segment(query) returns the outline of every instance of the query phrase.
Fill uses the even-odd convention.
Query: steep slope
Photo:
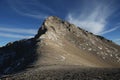
[[[5,46],[1,48],[0,49],[0,72],[1,76],[3,74],[7,74],[15,72],[23,69],[27,67],[27,65],[28,65],[35,61],[37,57],[36,57],[37,55],[35,53],[35,43],[34,39],[27,39],[29,40],[24,40],[16,41],[12,43],[11,42],[9,43]]]
[[[70,65],[77,65],[95,67],[115,67],[120,66],[120,57],[119,59],[120,53],[120,46],[118,46],[110,41],[100,36],[93,35],[93,34],[79,28],[74,25],[64,21],[56,17],[50,17],[46,19],[42,26],[39,30],[37,35],[35,37],[38,42],[37,45],[39,46],[37,49],[37,54],[41,54],[41,59],[37,61],[37,64],[43,64],[50,65],[54,64]],[[41,32],[44,32],[44,34],[41,34]]]
[[[80,28],[74,25],[60,19],[58,17],[50,16],[45,20],[43,24],[40,28],[37,35],[34,38],[26,40],[22,40],[7,44],[7,45],[1,48],[0,49],[0,74],[6,74],[15,72],[21,70],[23,70],[29,67],[36,67],[38,68],[42,66],[51,66],[49,65],[56,66],[56,65],[59,66],[64,65],[71,66],[75,65],[81,67],[104,67],[102,68],[109,67],[113,67],[115,68],[120,67],[120,47],[109,40],[108,40],[103,37],[95,35]]]

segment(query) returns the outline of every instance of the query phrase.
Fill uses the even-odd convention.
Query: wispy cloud
[[[98,34],[102,33],[103,34],[113,31],[117,29],[117,27],[106,31],[106,26],[108,23],[107,19],[118,9],[114,8],[113,3],[114,3],[113,0],[109,1],[110,0],[94,0],[88,1],[90,0],[85,0],[87,2],[85,2],[83,7],[82,5],[82,10],[79,10],[79,9],[75,11],[69,12],[66,18],[68,21],[72,23],[77,25],[78,26],[79,26],[84,29],[94,33],[94,34]],[[79,11],[79,15],[78,13]]]
[[[12,38],[16,38],[20,39],[25,38],[30,38],[33,37],[36,33],[37,35],[37,29],[30,29],[16,28],[10,28],[0,27],[0,37]]]
[[[10,28],[0,27],[0,31],[9,32],[15,33],[28,34],[32,34],[33,35],[37,33],[37,29],[29,29],[17,28]]]
[[[120,45],[120,38],[113,40],[114,42]]]
[[[120,42],[120,38],[115,40],[116,42]]]
[[[37,0],[28,0],[30,1],[24,0],[12,0],[12,2],[9,0],[8,1],[8,2],[13,10],[17,12],[17,13],[21,15],[35,18],[40,19],[46,18],[46,17],[50,15],[48,14],[54,14],[55,12],[53,9],[46,5],[42,3],[41,3]]]
[[[100,35],[101,35],[112,32],[118,29],[119,27],[120,29],[120,26],[116,26],[118,27],[115,27],[111,29],[101,32]]]
[[[26,35],[22,35],[9,33],[4,33],[0,32],[0,36],[2,37],[11,38],[19,38],[17,39],[29,38],[33,37],[34,36]]]

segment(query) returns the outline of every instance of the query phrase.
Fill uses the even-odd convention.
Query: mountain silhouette
[[[25,73],[28,75],[30,75],[29,71],[30,71],[34,74],[39,74],[35,72],[41,70],[42,71],[55,68],[54,69],[56,70],[61,69],[65,70],[69,68],[70,68],[70,70],[74,69],[83,68],[120,68],[120,46],[105,38],[101,36],[97,35],[95,35],[87,31],[86,31],[79,27],[76,27],[75,25],[68,22],[60,19],[60,18],[54,16],[50,16],[45,20],[40,28],[34,38],[29,39],[25,39],[13,42],[8,43],[7,45],[0,48],[0,74],[1,76],[13,74],[17,74],[18,76],[16,77],[18,77],[22,74],[19,74],[19,72]],[[34,78],[32,78],[35,80],[38,80]],[[26,79],[24,78],[24,80],[28,80]],[[16,80],[17,80],[17,78],[15,79]],[[45,79],[40,79],[43,80]],[[96,79],[99,80],[101,79]]]

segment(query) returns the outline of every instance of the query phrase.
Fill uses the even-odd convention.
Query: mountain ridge
[[[59,18],[54,16],[50,16],[45,20],[40,28],[34,38],[21,40],[20,41],[16,41],[12,43],[9,43],[5,46],[1,48],[0,49],[0,74],[7,74],[22,70],[26,69],[26,68],[31,66],[36,67],[51,65],[69,65],[84,67],[88,67],[107,68],[119,68],[120,66],[120,46],[117,45],[109,40],[105,39],[104,37],[95,35],[76,26],[66,21],[64,21]]]

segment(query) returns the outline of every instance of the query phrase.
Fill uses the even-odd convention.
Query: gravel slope
[[[102,69],[98,68],[80,68],[80,66],[59,66],[53,65],[55,66],[42,66],[39,68],[31,68],[30,70],[30,68],[23,72],[18,73],[14,75],[5,76],[2,78],[0,79],[5,80],[7,80],[5,79],[10,80],[120,80],[120,69],[114,68],[116,69],[100,68]]]

